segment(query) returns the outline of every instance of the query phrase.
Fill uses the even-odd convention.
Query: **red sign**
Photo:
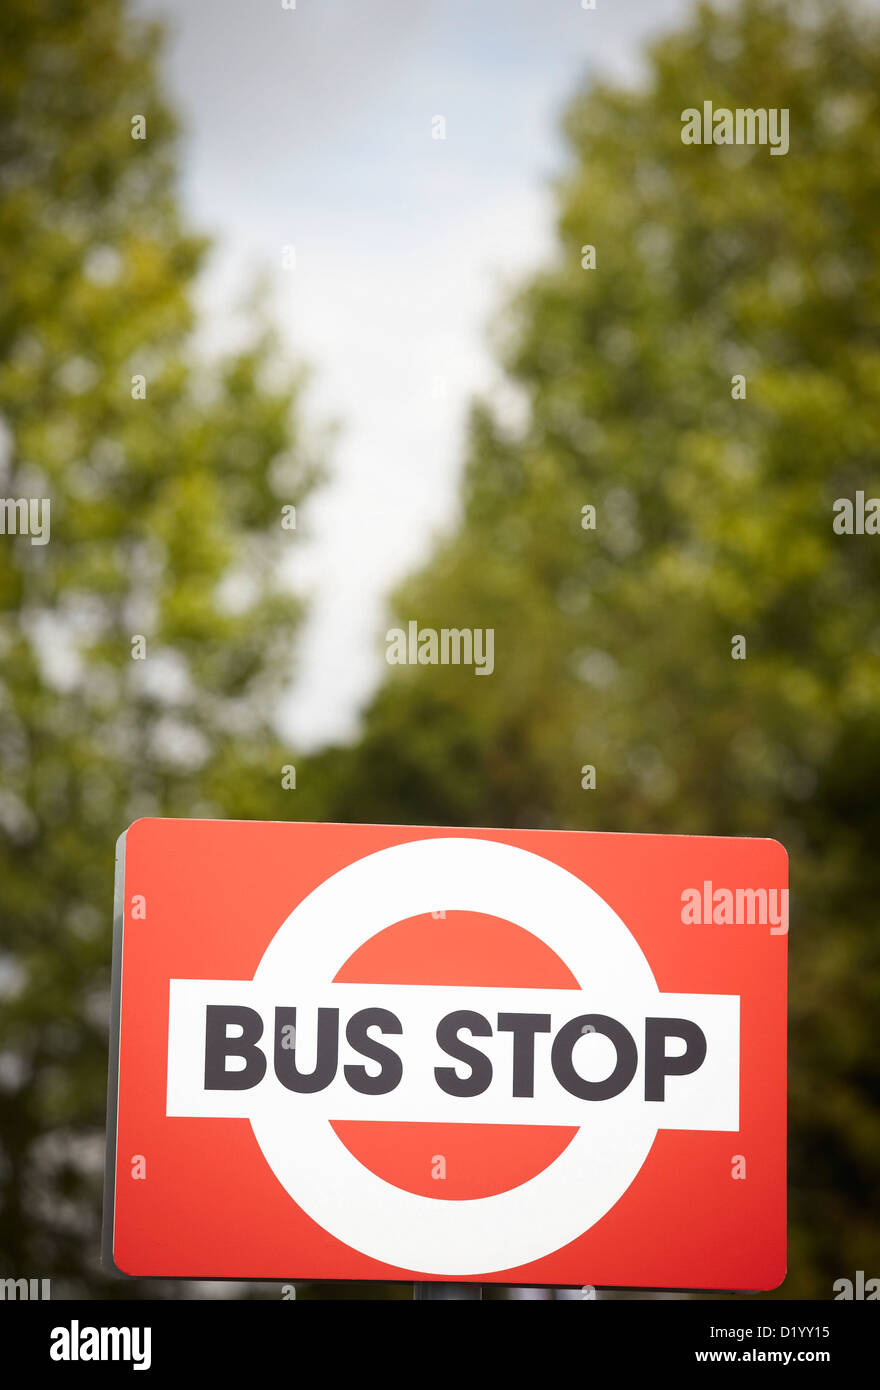
[[[119,840],[104,1257],[126,1275],[272,1279],[403,1280],[696,1289],[772,1289],[785,1276],[787,857],[771,840],[536,831],[145,819]]]

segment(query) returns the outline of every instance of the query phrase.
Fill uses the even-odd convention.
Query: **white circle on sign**
[[[430,1197],[402,1190],[365,1168],[336,1136],[328,1117],[307,1106],[297,1110],[295,1130],[269,1094],[255,1097],[250,1121],[258,1144],[277,1179],[292,1198],[318,1225],[357,1251],[394,1266],[448,1278],[512,1269],[550,1254],[581,1235],[607,1213],[635,1179],[653,1143],[658,1127],[645,1111],[628,1108],[623,1125],[616,1100],[585,1104],[585,1121],[564,1151],[546,1168],[514,1189],[490,1196],[459,1200]],[[564,961],[582,987],[588,978],[592,996],[653,998],[659,993],[648,962],[625,924],[598,894],[569,871],[532,852],[491,840],[446,837],[416,840],[377,851],[341,869],[310,893],[282,924],[260,961],[254,981],[296,980],[298,985],[327,986],[358,947],[389,925],[432,910],[441,902],[447,910],[471,910],[514,922],[539,938]]]

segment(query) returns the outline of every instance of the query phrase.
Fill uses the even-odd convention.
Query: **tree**
[[[263,315],[255,315],[252,344],[211,364],[192,353],[193,285],[208,244],[182,225],[175,183],[176,127],[156,85],[160,31],[135,23],[119,0],[8,0],[0,19],[0,339],[0,481],[7,525],[0,537],[0,882],[3,888],[0,1043],[0,1265],[5,1275],[52,1277],[54,1296],[158,1296],[163,1286],[124,1284],[101,1273],[99,1263],[114,841],[132,820],[144,814],[285,818],[293,809],[281,779],[291,751],[279,746],[271,721],[280,687],[288,677],[300,606],[276,580],[292,537],[283,509],[301,503],[316,475],[297,423],[304,376],[286,365]]]
[[[875,15],[848,5],[787,0],[742,0],[734,6],[699,4],[688,26],[653,45],[641,85],[588,84],[565,114],[570,163],[559,184],[556,258],[521,291],[497,329],[499,353],[526,406],[526,426],[513,428],[485,401],[472,409],[461,524],[395,595],[393,624],[495,629],[495,673],[482,679],[464,666],[389,666],[353,759],[331,749],[319,761],[332,792],[330,816],[386,821],[771,836],[785,843],[791,858],[791,1272],[779,1296],[830,1298],[835,1277],[878,1265],[880,1235],[875,1197],[880,1079],[873,1031],[880,1001],[874,890],[880,775],[880,536],[836,533],[835,499],[880,495],[876,425],[880,400],[880,36]],[[774,156],[767,145],[684,145],[681,114],[708,99],[717,107],[789,110],[790,152]]]

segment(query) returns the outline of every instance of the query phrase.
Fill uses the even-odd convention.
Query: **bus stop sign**
[[[119,838],[117,860],[104,1240],[104,1261],[125,1275],[237,1279],[429,1281],[683,1289],[770,1290],[785,1276],[787,856],[774,840],[546,831],[144,819]]]

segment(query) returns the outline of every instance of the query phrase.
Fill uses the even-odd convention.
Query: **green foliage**
[[[0,22],[0,493],[51,500],[51,540],[37,547],[24,535],[0,535],[0,882],[3,886],[0,931],[0,1267],[5,1275],[52,1277],[54,1295],[155,1296],[163,1287],[123,1285],[99,1272],[99,1248],[114,841],[139,814],[285,818],[292,809],[281,787],[281,767],[293,759],[273,734],[271,719],[290,670],[299,608],[277,581],[293,533],[281,528],[283,504],[300,504],[315,476],[294,421],[304,380],[299,369],[279,370],[279,347],[257,313],[251,347],[208,366],[195,360],[191,342],[193,285],[207,245],[181,225],[175,185],[175,125],[155,85],[158,33],[133,24],[118,0],[7,0]],[[131,659],[135,635],[146,638],[146,661]],[[135,114],[146,119],[146,140],[131,138]],[[146,377],[146,400],[133,397],[132,376]]]
[[[644,84],[629,89],[593,83],[570,105],[565,122],[571,165],[558,187],[558,241],[554,262],[525,288],[499,326],[499,351],[526,405],[527,424],[517,430],[480,402],[473,408],[461,527],[396,595],[394,623],[495,629],[495,674],[478,679],[467,667],[392,667],[368,714],[356,757],[329,752],[317,763],[332,790],[327,818],[762,836],[779,838],[791,852],[791,1254],[782,1297],[832,1297],[832,1280],[880,1262],[876,1180],[880,1143],[876,1027],[880,996],[874,893],[880,810],[880,537],[832,532],[835,498],[880,495],[877,425],[880,414],[880,42],[876,17],[856,6],[787,0],[744,0],[735,7],[700,5],[687,28],[653,47]],[[790,109],[791,152],[773,157],[766,146],[683,146],[680,113],[707,98],[717,106]],[[582,765],[596,765],[597,790],[581,789]],[[582,245],[597,247],[597,269],[581,269]],[[733,399],[731,377],[746,375],[747,399]],[[596,530],[581,529],[584,505],[597,507]],[[735,634],[747,638],[747,659],[731,659]]]

